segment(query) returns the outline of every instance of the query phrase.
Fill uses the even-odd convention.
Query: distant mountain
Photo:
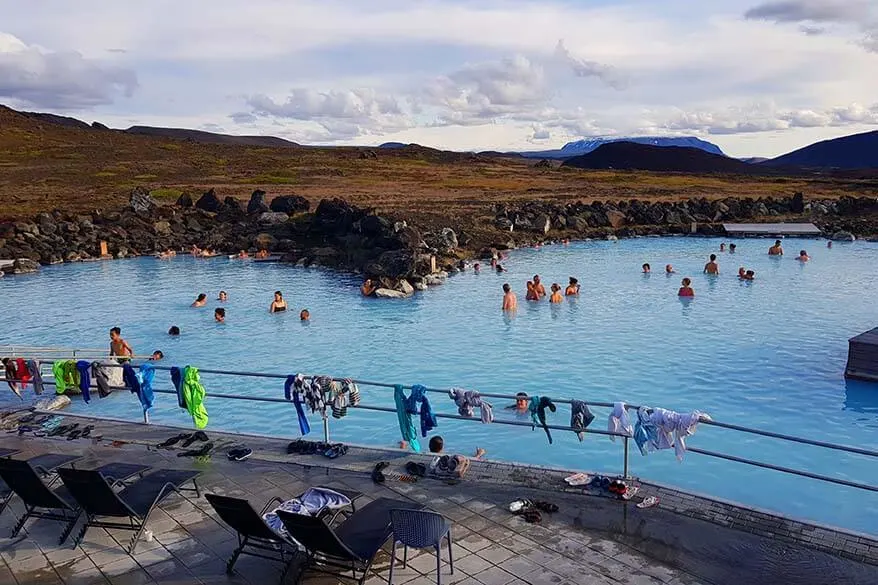
[[[399,142],[386,142],[379,145],[378,148],[387,149],[396,149],[403,148],[407,146],[407,144]]]
[[[208,132],[199,130],[142,126],[133,126],[123,131],[128,134],[155,136],[178,139],[189,140],[194,142],[205,143],[265,147],[285,147],[298,146],[297,143],[273,136],[240,136]]]
[[[90,125],[82,121],[75,118],[48,113],[30,112],[19,112],[24,116],[41,121],[47,122],[64,126],[83,129],[91,129]]]
[[[780,167],[787,167],[792,166],[812,168],[863,169],[878,168],[878,131],[871,131],[816,143],[762,163],[763,166]]]
[[[612,142],[602,145],[590,153],[568,159],[564,162],[563,166],[591,169],[611,169],[660,171],[694,173],[713,173],[752,174],[759,172],[759,168],[736,159],[708,152],[698,148],[669,146],[658,146],[628,142]]]
[[[763,157],[745,157],[738,159],[744,162],[750,164],[757,164],[765,162],[770,159]]]
[[[606,144],[620,142],[624,142],[649,145],[660,147],[686,147],[695,148],[718,155],[724,154],[717,145],[691,136],[683,137],[640,136],[642,137],[591,137],[567,143],[561,149],[519,153],[525,158],[549,158],[562,159],[587,154]]]

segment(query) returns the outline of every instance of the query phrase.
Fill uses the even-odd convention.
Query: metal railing
[[[863,490],[878,492],[878,486],[833,477],[808,471],[781,466],[687,445],[686,451],[705,456]],[[710,419],[701,419],[699,424],[713,426],[737,432],[868,457],[878,457],[878,450],[842,445],[757,429]],[[602,435],[622,439],[623,454],[622,477],[629,478],[630,435],[594,428],[579,429],[564,425],[547,424],[546,428],[550,430]],[[210,392],[207,397],[211,399],[232,400],[266,403],[291,404],[284,398]],[[198,369],[201,374],[244,377],[280,380],[286,380],[290,375],[211,369]],[[395,389],[396,384],[357,379],[351,380],[359,386]],[[395,408],[361,404],[349,407],[361,410],[397,414]],[[437,412],[436,418],[482,423],[480,418]],[[491,424],[533,428],[533,424],[529,422],[495,418]],[[324,412],[322,417],[324,441],[330,442],[330,416]],[[514,401],[515,395],[492,393],[479,393],[482,398],[502,399]],[[588,407],[599,407],[614,408],[614,402],[587,401]],[[153,393],[176,395],[176,389],[154,388]],[[448,395],[448,389],[428,388],[427,392]],[[171,367],[154,364],[155,371],[171,371]],[[563,399],[552,399],[555,404],[571,404],[573,400]],[[43,379],[44,385],[55,386],[51,378]],[[640,406],[625,404],[628,410],[636,411]],[[150,424],[148,411],[143,413],[144,423]],[[113,386],[112,390],[127,390],[127,387]],[[404,390],[411,390],[413,386],[401,385]],[[119,364],[106,363],[112,367],[123,367]],[[348,378],[332,377],[337,382]],[[0,347],[0,357],[4,357],[4,350]]]

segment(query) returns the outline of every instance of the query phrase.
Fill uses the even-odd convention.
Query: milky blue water
[[[878,385],[843,380],[848,338],[878,324],[878,244],[860,242],[826,248],[826,242],[785,240],[785,258],[768,258],[766,240],[739,240],[737,254],[720,253],[721,276],[703,276],[702,267],[720,239],[650,238],[618,242],[593,242],[518,251],[505,261],[508,274],[463,272],[442,285],[403,301],[366,300],[357,294],[358,279],[320,270],[222,259],[161,261],[145,259],[46,267],[37,275],[0,279],[0,313],[4,316],[0,343],[105,347],[109,327],[118,325],[139,355],[162,349],[166,364],[291,374],[299,371],[436,387],[461,386],[486,392],[526,393],[609,402],[617,400],[684,411],[699,409],[719,420],[816,439],[878,449]],[[631,471],[642,477],[800,517],[869,532],[878,527],[878,494],[781,474],[691,453],[679,464],[670,450],[643,457],[632,446]],[[468,453],[478,445],[498,459],[618,473],[622,464],[621,444],[590,434],[581,444],[571,433],[555,432],[552,447],[541,430],[441,420],[439,431],[452,451]],[[878,485],[877,460],[703,426],[688,442],[693,446]],[[293,437],[299,432],[293,406],[207,399],[211,427]],[[391,447],[400,439],[395,415],[353,410],[343,421],[331,420],[333,439]],[[581,297],[554,306],[524,302],[525,281],[538,272],[548,285],[577,275],[582,285]],[[202,375],[206,391],[283,397],[283,382]],[[108,399],[74,403],[74,411],[140,420],[140,407],[133,395],[118,392]],[[192,424],[171,396],[159,395],[151,420],[182,425]],[[227,324],[213,323],[214,300],[201,310],[188,307],[199,291],[215,299],[220,288],[229,292]],[[512,318],[500,312],[502,283],[511,282],[519,296],[520,311]],[[391,390],[361,387],[366,405],[393,406]],[[267,313],[275,289],[283,290],[291,310],[284,315]],[[696,298],[682,303],[675,294],[683,275],[692,276]],[[734,274],[742,264],[757,271],[755,282],[741,283]],[[431,395],[438,411],[455,412],[450,399]],[[595,426],[606,429],[607,409],[595,408]],[[793,258],[800,248],[807,248],[814,260],[804,265]],[[563,407],[549,421],[568,425],[570,411]],[[513,417],[500,399],[493,401],[498,417]],[[308,307],[312,322],[300,323],[297,310]],[[640,273],[641,263],[649,261],[657,272],[647,276]],[[159,371],[157,386],[171,388],[167,374]],[[183,329],[179,339],[166,336],[171,324]],[[680,273],[669,277],[661,272],[670,261]],[[16,399],[6,391],[0,401]]]

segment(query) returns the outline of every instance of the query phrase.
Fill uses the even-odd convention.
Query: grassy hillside
[[[157,137],[130,135],[116,131],[67,127],[22,115],[0,106],[0,218],[10,219],[52,209],[89,210],[124,205],[133,186],[144,185],[160,198],[171,201],[184,191],[196,195],[213,186],[219,195],[246,198],[258,187],[273,195],[296,193],[314,201],[327,197],[343,197],[355,203],[427,222],[452,217],[466,220],[489,215],[492,203],[541,199],[555,202],[636,197],[667,200],[694,197],[758,196],[787,195],[800,190],[813,197],[878,194],[878,180],[858,180],[709,176],[535,167],[536,160],[444,152],[415,146],[398,149],[377,149],[298,147],[264,148],[201,143]]]

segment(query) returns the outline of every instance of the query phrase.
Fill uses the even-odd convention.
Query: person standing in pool
[[[721,243],[720,246],[720,252],[724,252],[726,247],[726,245],[725,243]]]
[[[502,287],[504,294],[503,302],[502,306],[502,310],[508,312],[514,312],[517,308],[517,299],[515,295],[511,290],[510,284],[506,283]]]
[[[715,254],[711,254],[708,262],[704,268],[704,273],[710,275],[719,275],[719,266],[716,260],[717,256]]]
[[[118,327],[113,327],[110,331],[110,356],[120,356],[129,357],[134,355],[133,348],[121,336],[121,329]]]
[[[694,297],[695,295],[694,290],[691,286],[691,279],[687,278],[682,278],[682,285],[678,292],[678,297]]]
[[[784,252],[781,244],[781,240],[776,240],[775,244],[769,248],[768,253],[769,256],[783,256]]]
[[[282,291],[275,291],[274,295],[274,299],[269,309],[270,313],[283,312],[287,310],[287,303],[283,298]]]
[[[806,250],[801,250],[799,255],[797,259],[802,262],[806,262],[810,260],[810,256],[807,254]]]
[[[580,291],[580,286],[577,279],[573,277],[569,277],[569,283],[565,291],[565,296],[575,296],[579,295]]]
[[[538,301],[539,297],[536,292],[535,287],[533,281],[527,281],[526,286],[526,297],[525,297],[527,301]]]
[[[300,313],[300,320],[304,322],[310,320],[310,313],[308,309],[303,309]]]
[[[563,302],[563,297],[561,293],[561,288],[559,284],[553,283],[551,286],[552,293],[550,299],[550,303],[557,304]]]
[[[206,294],[204,293],[200,293],[192,304],[191,306],[197,308],[204,307],[206,304]]]
[[[734,243],[730,243],[729,246],[729,253],[735,253],[736,251],[736,244]]]
[[[645,274],[649,274],[651,271],[651,267],[649,263],[644,263],[642,266],[642,272]]]
[[[547,295],[546,290],[544,286],[541,282],[540,275],[534,275],[533,280],[534,289],[537,296],[539,300]]]

